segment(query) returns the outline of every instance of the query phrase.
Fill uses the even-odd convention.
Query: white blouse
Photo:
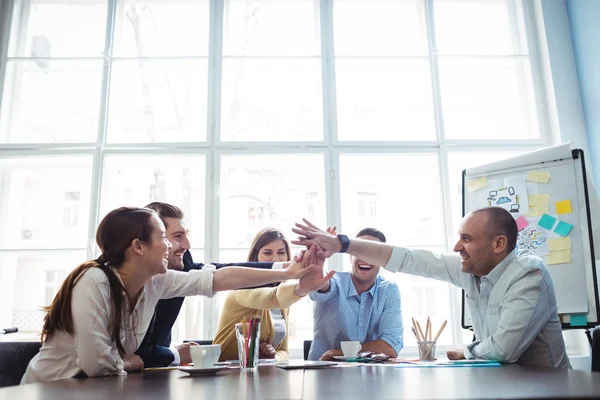
[[[73,290],[71,303],[74,328],[74,336],[64,331],[55,332],[42,346],[38,354],[31,360],[20,383],[29,383],[75,377],[82,372],[91,377],[107,375],[126,375],[123,361],[109,332],[111,303],[111,292],[106,274],[100,268],[92,267],[82,275]],[[213,296],[213,280],[214,266],[208,265],[202,269],[185,272],[169,270],[164,274],[155,276],[146,283],[132,313],[124,309],[121,330],[121,341],[127,355],[134,354],[144,337],[152,318],[157,302],[161,299],[193,295]]]

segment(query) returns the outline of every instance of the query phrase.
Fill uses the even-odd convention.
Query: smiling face
[[[453,250],[459,253],[461,257],[462,272],[471,274],[479,277],[487,275],[499,262],[503,258],[500,254],[504,252],[504,246],[499,246],[499,242],[503,241],[498,236],[492,237],[485,231],[488,226],[487,213],[472,213],[464,217],[459,228],[459,240],[455,245]]]
[[[172,245],[171,249],[169,250],[168,263],[168,269],[181,270],[184,268],[183,257],[186,251],[190,250],[190,243],[188,237],[188,230],[181,219],[175,218],[165,218],[166,228],[166,234],[167,238]]]
[[[259,250],[258,257],[258,262],[279,262],[288,261],[289,259],[284,241],[280,239],[271,242],[264,246]]]
[[[152,232],[150,238],[150,243],[144,243],[142,246],[142,253],[141,255],[143,263],[149,267],[151,275],[166,273],[167,269],[171,245],[167,238],[164,225],[158,216],[152,215],[150,224],[152,227]]]
[[[362,286],[371,286],[375,283],[378,274],[381,267],[372,265],[365,262],[351,255],[350,259],[352,266],[352,273],[353,281],[360,284]],[[378,238],[368,235],[364,235],[362,236],[357,236],[358,239],[374,241],[381,242]]]

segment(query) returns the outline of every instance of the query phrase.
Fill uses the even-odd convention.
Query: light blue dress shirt
[[[359,341],[363,343],[379,339],[385,340],[398,354],[403,346],[403,330],[399,288],[395,283],[378,276],[374,285],[370,290],[358,295],[349,272],[337,272],[330,281],[330,288],[326,293],[313,292],[308,296],[315,302],[314,309],[314,339],[309,354],[309,360],[317,360],[326,352],[332,349],[340,349],[340,341]]]

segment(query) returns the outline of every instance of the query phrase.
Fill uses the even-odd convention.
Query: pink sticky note
[[[524,216],[520,216],[516,221],[518,229],[518,231],[520,231],[527,227],[529,224],[527,220]]]

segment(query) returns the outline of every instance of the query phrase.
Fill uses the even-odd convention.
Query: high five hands
[[[318,290],[323,286],[327,284],[331,278],[335,273],[335,271],[331,271],[324,275],[324,258],[318,256],[319,251],[317,245],[311,245],[307,251],[303,251],[298,257],[302,257],[302,261],[310,271],[301,277],[294,291],[297,296],[305,296],[311,292]]]
[[[327,228],[327,230],[323,231],[307,220],[303,218],[304,224],[298,223],[295,224],[296,228],[291,228],[293,232],[299,235],[297,240],[291,240],[293,244],[309,247],[313,245],[318,245],[317,255],[318,258],[328,258],[341,250],[342,246],[336,235],[336,227]]]

